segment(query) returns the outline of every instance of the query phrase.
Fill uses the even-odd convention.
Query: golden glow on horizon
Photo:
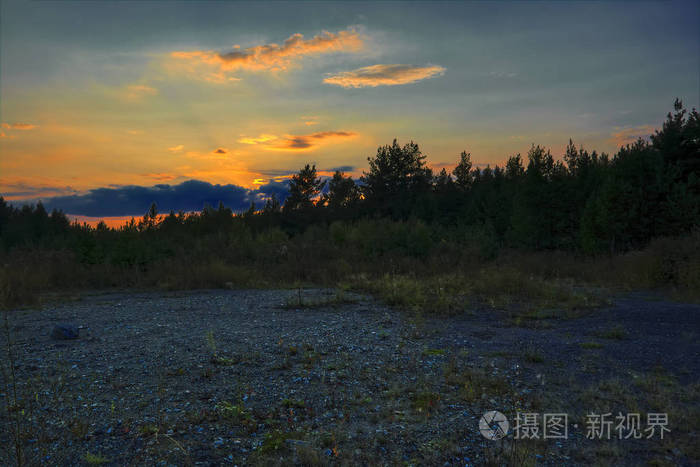
[[[238,142],[244,144],[253,145],[257,144],[264,143],[277,139],[277,136],[268,134],[262,134],[257,137],[243,137],[237,140]]]
[[[651,125],[643,125],[639,126],[622,129],[611,134],[610,141],[617,147],[619,147],[634,143],[640,138],[646,138],[655,133],[655,127]]]
[[[99,217],[76,215],[72,215],[68,214],[67,216],[71,222],[76,222],[80,224],[85,223],[95,228],[100,222],[104,222],[108,227],[117,229],[129,223],[133,218],[137,223],[141,217],[137,216],[107,216]]]
[[[27,123],[15,123],[11,124],[7,123],[2,123],[2,128],[7,129],[26,131],[31,130],[32,130],[38,127],[35,125]]]

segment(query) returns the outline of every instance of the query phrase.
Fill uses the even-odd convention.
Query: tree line
[[[578,147],[570,140],[562,160],[556,160],[548,149],[533,145],[524,158],[519,154],[509,157],[505,165],[480,169],[474,167],[469,153],[463,151],[454,170],[449,174],[445,168],[435,175],[428,166],[419,147],[414,141],[401,146],[395,139],[391,145],[381,146],[374,157],[368,158],[369,169],[360,179],[359,184],[337,171],[329,181],[326,193],[314,166],[307,165],[290,180],[290,196],[284,206],[283,213],[306,212],[308,220],[324,211],[326,219],[368,216],[407,219],[412,217],[444,225],[477,224],[485,227],[505,245],[535,249],[578,249],[591,253],[606,251],[613,253],[641,247],[655,237],[683,233],[698,225],[700,211],[700,118],[695,108],[689,113],[677,99],[661,128],[649,140],[640,139],[621,148],[613,157]]]
[[[647,140],[640,139],[621,148],[612,156],[578,147],[570,140],[562,160],[556,160],[548,149],[533,145],[524,157],[519,154],[511,156],[503,166],[476,168],[468,152],[462,152],[453,171],[442,170],[436,174],[428,167],[425,156],[414,141],[403,145],[397,141],[378,148],[376,155],[368,157],[369,169],[356,181],[338,170],[328,181],[320,178],[314,165],[307,164],[289,180],[289,194],[282,204],[273,194],[259,210],[253,203],[247,212],[236,214],[221,204],[215,208],[207,205],[200,213],[173,213],[160,217],[154,204],[139,221],[134,220],[119,229],[109,229],[102,223],[95,228],[70,222],[61,211],[46,212],[42,204],[15,208],[0,197],[0,242],[4,250],[30,246],[78,251],[83,261],[98,262],[104,259],[94,245],[108,245],[128,250],[135,244],[148,245],[139,250],[143,261],[173,252],[168,246],[187,239],[243,227],[257,233],[274,227],[292,236],[302,233],[311,225],[378,219],[417,220],[432,226],[433,240],[439,242],[441,230],[478,227],[502,246],[535,250],[548,249],[574,250],[591,254],[622,252],[642,247],[655,237],[681,234],[698,227],[700,219],[700,117],[696,109],[688,111],[677,98],[662,127]]]

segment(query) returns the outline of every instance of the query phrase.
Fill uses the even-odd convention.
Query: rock
[[[61,340],[66,340],[77,339],[79,336],[79,331],[78,327],[71,324],[59,324],[55,325],[50,336],[54,339]]]

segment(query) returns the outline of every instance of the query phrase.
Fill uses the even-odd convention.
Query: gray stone
[[[59,324],[55,325],[50,336],[54,339],[61,340],[66,340],[77,339],[79,336],[79,330],[77,326],[70,324]]]

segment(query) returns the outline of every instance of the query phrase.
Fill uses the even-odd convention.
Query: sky
[[[221,200],[238,211],[284,190],[285,178],[310,162],[325,176],[338,169],[358,178],[379,145],[417,141],[433,169],[452,168],[463,150],[480,166],[502,164],[511,154],[526,153],[532,144],[544,145],[560,158],[569,139],[587,148],[614,154],[619,146],[658,129],[677,96],[689,107],[698,106],[700,91],[700,5],[696,2],[385,2],[350,2],[34,1],[0,0],[0,195],[16,203],[42,201],[71,215],[97,217],[142,215],[155,200],[161,210],[197,210]]]

